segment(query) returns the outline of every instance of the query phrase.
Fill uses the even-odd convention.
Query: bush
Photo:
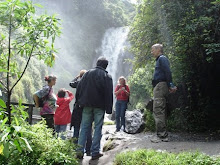
[[[145,150],[141,149],[143,150],[132,151],[134,152],[130,151],[124,153],[120,153],[120,154],[116,156],[116,158],[114,162],[114,165],[122,165],[120,164],[127,165],[145,165],[143,164],[152,165],[180,165],[180,164],[184,165],[188,164],[193,165],[207,165],[220,164],[220,157],[214,158],[198,152],[194,153],[189,152],[185,152],[177,154],[160,151],[150,150]]]
[[[155,131],[155,123],[154,118],[152,112],[148,111],[150,110],[145,110],[144,113],[145,128],[145,131]]]
[[[17,150],[15,145],[11,144],[9,146],[9,155],[10,156],[6,157],[0,152],[0,164],[15,165],[25,164],[27,165],[31,164],[36,165],[64,165],[72,164],[70,165],[78,164],[77,159],[76,161],[75,146],[70,140],[62,140],[59,138],[55,138],[52,134],[52,130],[47,128],[43,120],[43,123],[41,122],[31,126],[31,125],[27,124],[21,127],[19,131],[23,138],[27,140],[32,150],[31,152],[25,145],[21,144],[20,145],[22,149],[21,151]],[[1,132],[0,137],[1,139],[3,135]],[[0,148],[3,146],[2,144]]]
[[[128,83],[130,87],[130,102],[132,107],[130,108],[137,109],[135,108],[142,109],[143,109],[146,102],[146,100],[150,99],[152,96],[152,89],[153,89],[151,84],[152,74],[152,69],[150,70],[146,68],[148,67],[144,67],[142,68],[136,69],[132,75],[128,78]]]

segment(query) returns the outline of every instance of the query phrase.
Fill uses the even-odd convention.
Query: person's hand
[[[177,87],[175,86],[171,88],[169,88],[169,92],[171,93],[175,93],[177,89]]]

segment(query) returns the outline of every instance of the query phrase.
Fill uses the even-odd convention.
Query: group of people
[[[102,135],[102,129],[105,113],[110,114],[112,113],[113,99],[113,85],[112,78],[106,70],[108,65],[108,61],[104,56],[97,59],[96,67],[87,71],[85,70],[81,70],[79,75],[71,81],[69,85],[73,88],[76,88],[75,102],[72,115],[68,104],[73,100],[74,96],[70,91],[61,88],[55,96],[52,88],[55,84],[57,78],[52,75],[44,78],[47,83],[47,85],[33,95],[36,107],[40,106],[40,99],[44,99],[44,103],[41,109],[40,114],[46,121],[47,126],[55,130],[62,139],[66,139],[62,133],[66,131],[67,126],[70,122],[70,129],[73,125],[74,129],[73,137],[75,138],[74,142],[79,145],[77,157],[82,160],[85,153],[93,159],[97,159],[103,155],[100,151],[100,143]],[[156,59],[156,64],[152,84],[154,88],[154,96],[153,113],[156,125],[157,135],[150,140],[153,142],[168,141],[166,127],[166,116],[165,109],[168,90],[172,93],[178,89],[172,84],[172,78],[168,59],[163,54],[163,46],[160,44],[154,44],[151,52]],[[116,132],[121,131],[119,130],[125,131],[125,113],[127,108],[127,104],[129,100],[130,92],[129,86],[126,84],[126,80],[123,76],[118,79],[118,84],[115,88],[114,93],[116,100],[115,108],[116,110]]]

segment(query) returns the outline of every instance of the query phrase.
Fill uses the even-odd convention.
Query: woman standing
[[[118,85],[116,86],[114,94],[115,94],[117,99],[116,104],[116,132],[120,131],[121,127],[122,128],[124,132],[125,128],[125,112],[127,108],[127,104],[129,99],[130,91],[129,87],[126,84],[126,79],[122,76],[121,76],[118,81]]]
[[[45,119],[46,121],[46,126],[47,124],[48,128],[52,128],[54,131],[54,116],[56,101],[57,100],[56,96],[53,91],[53,88],[52,88],[56,83],[56,79],[57,79],[54,75],[50,75],[45,77],[45,81],[47,82],[47,86],[46,84],[41,90],[39,90],[36,92],[35,93],[33,97],[34,97],[35,105],[36,103],[36,108],[39,108],[39,99],[42,99],[43,101],[43,105],[41,108],[40,113],[41,117]]]

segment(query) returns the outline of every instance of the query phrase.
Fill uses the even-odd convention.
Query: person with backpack
[[[56,96],[53,91],[53,88],[52,88],[56,83],[56,76],[52,75],[48,76],[46,76],[44,80],[47,82],[47,85],[43,86],[43,88],[39,90],[34,93],[33,98],[35,103],[35,107],[37,108],[41,107],[40,112],[41,117],[45,119],[46,121],[46,126],[47,124],[48,128],[52,128],[54,131],[54,116],[56,105],[56,100],[57,100]]]
[[[69,124],[71,120],[71,112],[69,106],[70,102],[73,100],[74,96],[71,92],[65,89],[61,89],[58,91],[57,98],[58,98],[56,102],[56,103],[58,106],[55,112],[54,119],[55,126],[55,130],[58,134],[58,137],[61,132],[61,137],[64,141],[66,137],[62,134],[65,132],[66,132],[67,124]],[[65,96],[67,92],[68,96],[66,98]]]
[[[117,100],[116,103],[115,108],[116,106],[116,132],[118,132],[122,129],[124,132],[125,130],[125,112],[127,108],[127,105],[129,100],[130,90],[127,84],[126,85],[126,81],[125,77],[121,76],[118,81],[118,85],[116,86],[114,94],[115,94]]]

